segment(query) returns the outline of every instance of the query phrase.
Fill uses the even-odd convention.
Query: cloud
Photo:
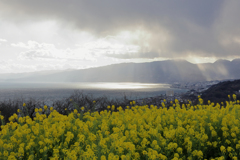
[[[46,49],[53,49],[56,47],[52,44],[43,43],[39,43],[35,41],[29,41],[26,43],[21,42],[14,44],[15,43],[10,44],[14,47],[17,47],[29,49],[41,49],[39,48]]]
[[[111,36],[107,36],[103,38],[97,39],[93,41],[86,43],[85,43],[78,45],[79,44],[76,45],[81,52],[83,52],[94,55],[97,57],[101,56],[116,55],[131,53],[135,53],[139,51],[139,45],[135,44],[131,44],[131,42],[135,39],[134,35],[130,34],[128,35],[124,35],[120,34],[122,35]]]
[[[19,59],[29,59],[33,60],[38,59],[53,59],[58,58],[58,55],[56,54],[57,50],[54,44],[41,43],[34,41],[29,41],[26,43],[21,42],[17,43],[12,43],[11,46],[16,47],[22,48],[28,50],[21,53],[20,54]]]
[[[0,44],[1,46],[1,42],[7,42],[7,40],[5,39],[1,39],[0,37]]]
[[[5,39],[1,39],[0,37],[0,42],[7,42],[7,40]]]
[[[80,31],[85,31],[94,35],[99,38],[101,42],[94,42],[91,48],[83,45],[73,52],[75,56],[86,57],[92,60],[94,56],[103,55],[118,58],[126,59],[137,58],[181,58],[189,56],[206,57],[240,57],[240,48],[239,41],[240,33],[239,29],[240,21],[238,17],[240,13],[240,2],[236,0],[230,1],[225,0],[213,1],[209,1],[205,0],[201,1],[183,0],[185,1],[174,0],[170,1],[168,0],[160,1],[152,0],[148,1],[144,0],[103,0],[99,1],[95,0],[91,1],[75,0],[53,0],[49,1],[45,0],[38,1],[24,0],[12,0],[10,1],[1,1],[0,6],[1,18],[6,21],[12,21],[16,23],[29,23],[37,21],[54,20],[58,22],[58,25],[64,28],[76,29]],[[18,43],[14,47],[24,47],[30,50],[39,46],[35,43],[29,44],[25,44]],[[106,39],[108,40],[102,40],[109,35],[115,38],[117,41]],[[83,51],[84,56],[80,56],[76,53]],[[35,56],[44,54],[39,52],[31,55]],[[118,36],[123,34],[124,31],[130,38],[126,36]],[[45,53],[46,57],[49,54]]]
[[[20,58],[23,59],[30,59],[34,60],[39,59],[51,59],[55,57],[49,52],[45,50],[31,50],[26,52],[21,53]]]
[[[76,63],[44,63],[40,62],[33,64],[26,63],[20,62],[15,62],[13,63],[9,61],[7,63],[6,60],[3,64],[0,60],[0,73],[14,73],[31,72],[39,71],[52,70],[57,70],[74,69],[79,69],[83,68],[82,66]]]
[[[82,48],[77,48],[69,49],[71,48],[62,49],[58,48],[53,44],[44,43],[40,43],[35,41],[29,41],[26,43],[21,42],[17,43],[12,43],[11,46],[16,47],[22,48],[26,50],[26,51],[21,52],[18,58],[22,60],[28,59],[33,60],[48,60],[46,61],[53,60],[59,61],[74,60],[88,60],[94,61],[95,59],[91,53],[89,53],[89,50]]]
[[[118,54],[110,54],[112,53],[106,54],[106,56],[115,58],[124,59],[140,59],[138,58],[147,59],[152,59],[157,58],[159,57],[159,53],[155,52],[145,52],[141,53],[137,52],[139,53],[134,53]]]
[[[51,19],[59,19],[71,25],[75,25],[79,27],[101,32],[108,32],[108,30],[115,30],[124,26],[131,27],[142,25],[157,25],[162,23],[166,23],[177,20],[181,16],[180,20],[189,20],[200,25],[210,25],[214,19],[215,14],[223,1],[208,1],[194,2],[190,0],[186,0],[182,2],[176,0],[170,1],[161,1],[161,2],[153,0],[148,1],[142,0],[134,0],[130,1],[126,0],[116,1],[118,0],[84,1],[81,0],[77,1],[73,0],[63,1],[53,0],[49,1],[45,0],[40,1],[22,0],[13,0],[11,1],[1,1],[1,9],[6,14],[19,17],[23,19],[31,17],[41,19],[46,18]],[[13,14],[12,9],[15,9]]]
[[[34,66],[35,65],[23,64],[19,63],[19,62],[17,63],[10,59],[11,60],[8,60],[0,61],[0,73],[5,73],[20,72],[25,72],[26,70],[35,71]]]

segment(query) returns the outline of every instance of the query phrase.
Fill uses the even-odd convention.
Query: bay
[[[84,94],[88,94],[94,97],[101,97],[105,96],[111,99],[120,99],[125,96],[129,99],[138,99],[159,96],[165,94],[167,90],[172,90],[176,93],[183,93],[188,90],[170,88],[170,84],[152,83],[115,83],[103,82],[95,83],[97,82],[91,83],[10,83],[2,82],[0,85],[0,101],[11,99],[12,100],[21,98],[22,99],[27,99],[32,98],[37,100],[41,100],[49,104],[55,100],[59,100],[70,97],[76,90],[81,92]]]

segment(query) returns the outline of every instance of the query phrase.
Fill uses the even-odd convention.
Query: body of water
[[[56,100],[60,100],[64,98],[67,98],[73,94],[75,90],[79,90],[85,94],[89,94],[95,97],[100,97],[105,96],[109,98],[119,99],[125,96],[130,99],[135,99],[159,96],[166,93],[167,90],[174,90],[175,93],[180,93],[185,92],[188,90],[176,89],[172,89],[169,84],[149,83],[0,83],[0,101],[11,99],[18,99],[20,98],[27,99],[31,98],[45,101],[45,102],[49,103]]]

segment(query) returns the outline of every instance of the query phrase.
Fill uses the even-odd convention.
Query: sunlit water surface
[[[97,83],[0,83],[0,101],[11,99],[18,99],[20,98],[27,99],[31,98],[45,101],[48,104],[56,100],[60,100],[64,98],[67,98],[73,94],[75,90],[78,90],[85,94],[89,94],[94,97],[100,97],[105,96],[109,98],[117,99],[121,99],[125,96],[130,99],[137,99],[151,97],[158,96],[162,94],[165,94],[167,90],[174,90],[175,93],[184,92],[188,90],[176,89],[172,89],[169,84],[141,83],[104,83]]]

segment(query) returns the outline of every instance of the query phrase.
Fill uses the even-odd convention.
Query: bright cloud
[[[7,42],[7,40],[5,39],[0,39],[0,42]]]
[[[0,37],[0,46],[2,42],[7,42],[7,40],[5,39],[1,39]]]
[[[14,44],[10,44],[14,47],[19,47],[29,49],[39,49],[37,48],[50,49],[54,48],[56,47],[52,44],[43,43],[39,43],[35,41],[28,41],[26,44],[22,42],[20,42],[16,44],[12,43]]]

